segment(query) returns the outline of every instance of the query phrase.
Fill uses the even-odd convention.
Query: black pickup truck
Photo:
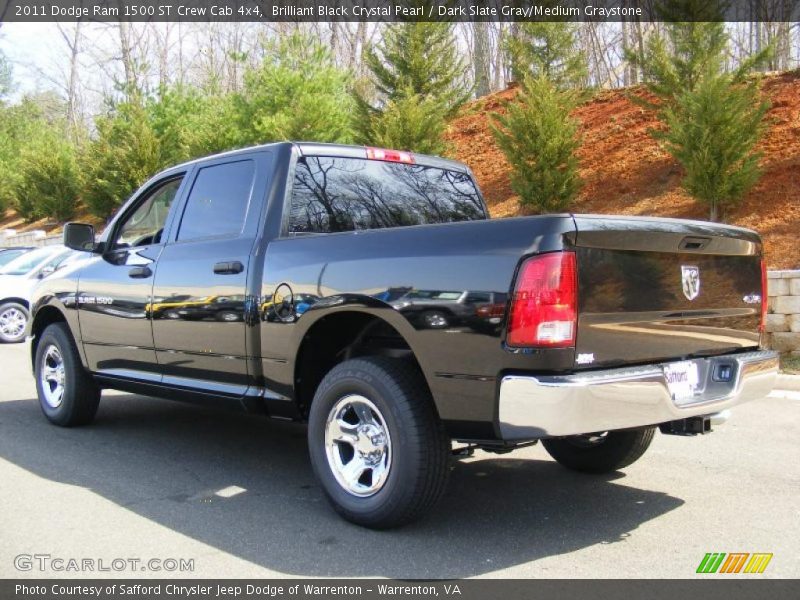
[[[684,435],[709,432],[731,406],[769,393],[777,371],[776,354],[759,348],[766,304],[761,240],[753,231],[701,222],[566,214],[491,220],[469,168],[451,160],[384,149],[303,143],[279,143],[209,157],[165,170],[146,183],[121,209],[97,242],[89,225],[67,224],[64,243],[88,255],[44,280],[34,293],[29,331],[32,361],[41,409],[55,425],[74,426],[92,422],[103,388],[227,406],[280,419],[307,421],[311,464],[325,493],[339,514],[356,523],[377,528],[401,525],[425,513],[444,492],[451,456],[468,454],[474,448],[501,453],[539,441],[562,466],[590,473],[626,468],[643,454],[656,431]]]

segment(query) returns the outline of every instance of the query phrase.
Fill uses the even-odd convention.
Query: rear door
[[[248,154],[240,154],[203,163],[196,168],[174,230],[159,259],[154,284],[151,311],[155,352],[165,383],[237,396],[243,394],[248,384],[245,307],[250,256],[257,233],[269,170],[270,153],[261,151]]]
[[[579,315],[575,367],[593,367],[720,354],[758,346],[760,337],[761,293],[761,243],[757,235],[749,230],[703,223],[663,219],[601,218],[578,216],[576,248],[578,261]]]

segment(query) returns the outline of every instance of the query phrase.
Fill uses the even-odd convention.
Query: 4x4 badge
[[[682,265],[681,268],[683,293],[688,300],[694,300],[699,295],[700,287],[700,278],[699,267]]]

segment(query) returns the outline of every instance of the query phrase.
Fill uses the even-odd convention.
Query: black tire
[[[655,427],[647,427],[639,429],[614,431],[609,432],[596,441],[590,441],[587,436],[573,436],[543,440],[543,444],[547,452],[561,465],[573,470],[589,473],[608,473],[627,467],[640,458],[650,445],[654,436]]]
[[[434,506],[444,492],[449,474],[450,441],[437,415],[425,381],[417,369],[401,360],[382,357],[369,357],[350,360],[337,365],[324,377],[317,390],[310,408],[308,438],[312,466],[325,494],[335,510],[348,521],[370,528],[383,529],[404,525],[419,518]],[[376,492],[366,497],[355,495],[338,482],[326,450],[326,426],[333,409],[350,395],[368,399],[378,410],[378,416],[383,419],[391,441],[389,449],[391,461],[383,484]]]
[[[54,323],[45,328],[38,342],[35,357],[35,379],[40,406],[47,419],[53,424],[64,427],[85,425],[92,422],[97,412],[101,392],[91,375],[83,368],[73,337],[65,323]],[[58,362],[51,353],[52,348],[56,349],[63,365],[63,384],[59,402],[55,402],[45,389],[46,384],[51,393],[57,386],[54,380],[45,382],[42,375],[48,367],[52,370]]]
[[[5,343],[17,343],[22,342],[25,338],[25,333],[29,316],[29,311],[25,306],[16,302],[7,302],[0,305],[0,317],[4,317],[13,318],[13,322],[9,321],[7,325],[14,328],[14,332],[6,328],[6,324],[0,327],[0,342]]]

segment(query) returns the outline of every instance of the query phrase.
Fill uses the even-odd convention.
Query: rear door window
[[[243,229],[251,197],[255,175],[255,164],[253,160],[243,160],[201,168],[189,194],[178,234],[178,241],[215,237],[238,236]]]
[[[429,166],[362,159],[307,156],[298,161],[293,182],[289,228],[290,233],[324,233],[485,219],[486,215],[482,200],[471,178],[467,173]]]

